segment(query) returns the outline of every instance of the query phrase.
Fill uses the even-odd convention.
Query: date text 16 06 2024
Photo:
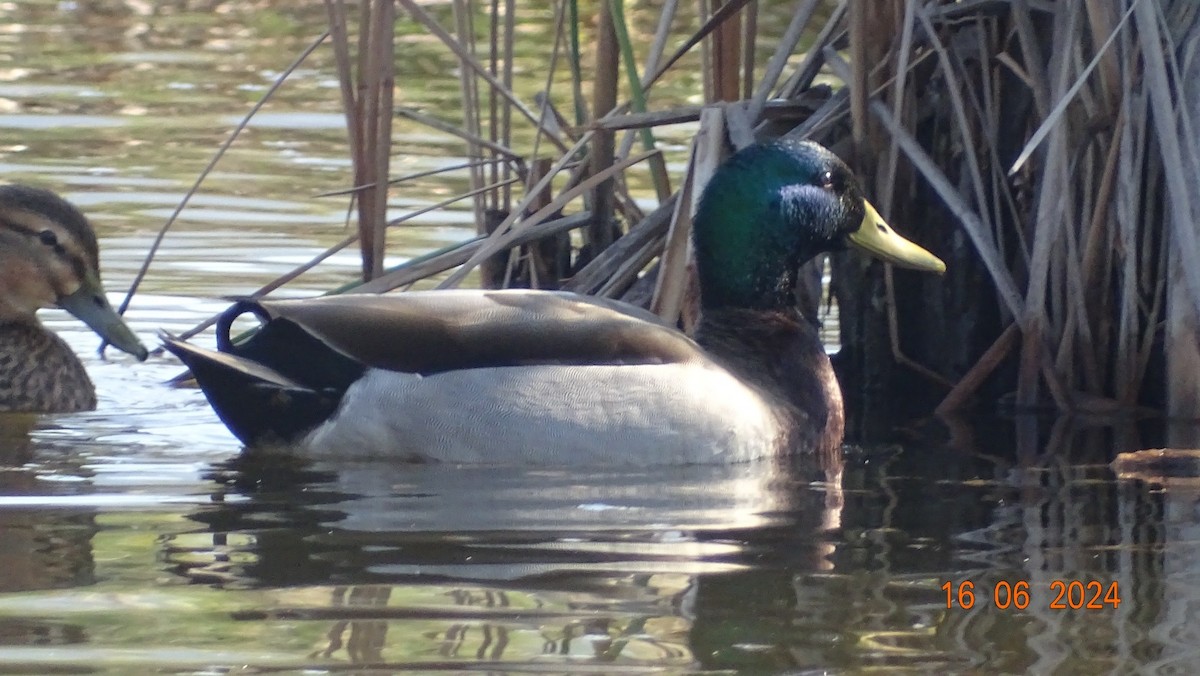
[[[1052,580],[1049,586],[1049,592],[1046,596],[1047,608],[1054,610],[1095,610],[1116,609],[1121,602],[1118,582],[1114,581],[1106,583],[1095,580]],[[1025,580],[999,580],[991,586],[990,600],[994,607],[1001,610],[1024,610],[1032,603],[1041,601],[1032,597],[1030,583]],[[986,592],[986,587],[978,589],[976,583],[968,579],[960,581],[947,581],[940,587],[946,593],[946,607],[968,609],[975,607],[978,595]]]

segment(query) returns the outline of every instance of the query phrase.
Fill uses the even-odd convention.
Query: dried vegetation
[[[890,272],[839,257],[834,266],[848,373],[871,373],[887,382],[922,381],[945,411],[1014,389],[1019,406],[1053,403],[1060,410],[1111,411],[1159,401],[1168,361],[1173,398],[1200,390],[1195,325],[1200,269],[1195,263],[1199,171],[1192,113],[1200,110],[1195,55],[1197,5],[1189,0],[967,0],[955,2],[795,0],[790,22],[765,64],[755,57],[760,14],[757,2],[701,0],[700,19],[683,17],[677,0],[663,0],[652,45],[633,48],[621,0],[579,6],[571,0],[555,4],[554,40],[545,46],[546,88],[533,102],[513,92],[513,55],[522,8],[513,0],[452,0],[452,23],[439,23],[428,7],[413,0],[328,0],[328,44],[334,49],[348,123],[357,229],[340,244],[361,246],[364,276],[355,291],[386,292],[440,274],[439,287],[455,286],[478,267],[486,284],[563,288],[631,300],[688,325],[696,304],[688,273],[688,229],[698,190],[729,148],[784,134],[818,139],[852,162],[881,212],[949,262],[951,273],[939,281]],[[382,264],[387,230],[412,216],[387,221],[387,187],[410,178],[390,175],[392,119],[396,113],[463,139],[473,190],[443,202],[473,199],[479,236],[388,270]],[[395,23],[416,21],[460,62],[462,113],[456,117],[394,111]],[[706,107],[657,106],[653,85],[691,50],[702,50]],[[694,120],[697,131],[685,173],[672,177],[656,145],[655,126]],[[626,171],[647,166],[659,206],[644,214],[628,190]],[[535,130],[533,147],[514,147],[515,130]],[[697,25],[682,42],[670,36],[687,20]],[[814,309],[818,293],[801,296]]]

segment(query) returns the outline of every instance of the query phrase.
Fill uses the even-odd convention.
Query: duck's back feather
[[[428,375],[457,369],[537,364],[668,363],[695,360],[704,355],[695,343],[650,313],[625,303],[564,292],[520,290],[446,290],[388,295],[344,295],[294,301],[243,302],[227,312],[218,336],[227,333],[228,322],[247,311],[272,324],[280,322],[297,326],[324,345],[366,367]],[[243,346],[225,340],[220,349],[240,355],[255,347],[253,339]],[[260,349],[255,357],[266,364],[276,360]],[[287,365],[271,364],[285,374]],[[280,336],[294,343],[296,336]]]

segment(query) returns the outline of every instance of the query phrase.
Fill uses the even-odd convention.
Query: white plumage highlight
[[[609,464],[640,465],[737,462],[775,454],[782,436],[780,420],[758,393],[722,369],[705,362],[642,365],[539,365],[458,370],[427,376],[371,369],[347,391],[335,415],[307,435],[302,446],[314,456],[347,459],[387,458],[458,463]]]

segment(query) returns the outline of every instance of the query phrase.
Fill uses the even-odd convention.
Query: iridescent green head
[[[704,190],[692,225],[701,289],[701,302],[705,308],[732,307],[774,310],[794,305],[794,286],[798,268],[821,252],[840,250],[850,243],[877,257],[903,267],[940,273],[946,271],[943,261],[894,232],[871,206],[848,167],[830,151],[813,142],[782,140],[746,147],[720,166]]]

